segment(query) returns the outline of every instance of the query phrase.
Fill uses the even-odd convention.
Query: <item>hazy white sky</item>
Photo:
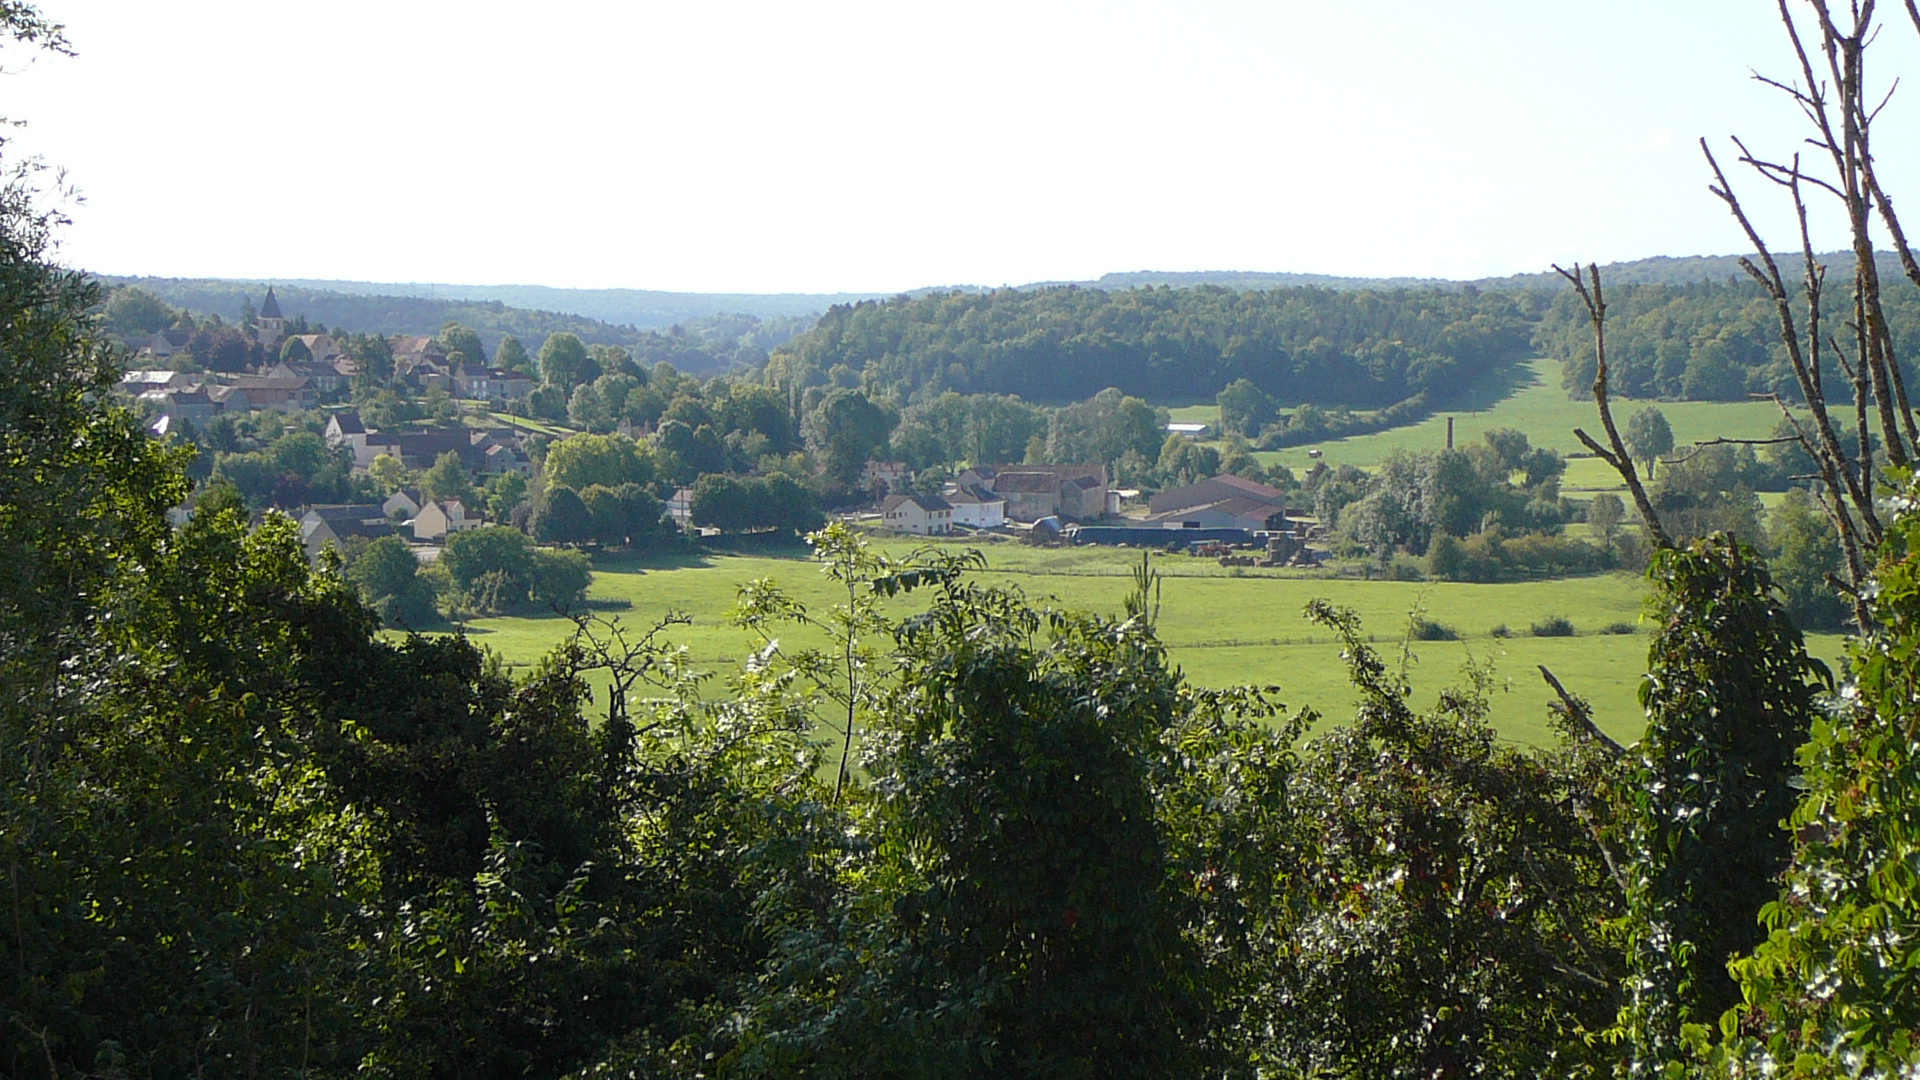
[[[10,57],[0,112],[30,122],[16,143],[65,168],[86,196],[63,248],[68,261],[104,272],[253,278],[312,277],[719,291],[861,291],[1090,277],[1114,270],[1257,270],[1462,277],[1543,270],[1549,262],[1740,251],[1736,227],[1708,194],[1695,138],[1744,134],[1755,148],[1790,154],[1800,133],[1788,103],[1748,79],[1748,67],[1785,75],[1790,61],[1771,0],[1402,0],[884,3],[411,0],[41,0],[47,13],[68,23],[78,59]],[[1879,155],[1893,177],[1920,177],[1920,140],[1891,137],[1916,128],[1918,82],[1889,108]],[[1895,6],[1878,70],[1920,72],[1914,33]]]

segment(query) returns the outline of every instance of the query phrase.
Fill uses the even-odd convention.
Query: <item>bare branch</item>
[[[1571,694],[1551,671],[1544,665],[1536,665],[1543,678],[1559,697],[1559,706],[1570,727],[1610,753],[1615,758],[1622,756],[1626,751],[1596,726],[1591,717],[1591,709],[1587,702]]]
[[[1571,283],[1588,310],[1595,337],[1596,357],[1596,376],[1592,389],[1603,427],[1608,437],[1609,449],[1603,449],[1583,431],[1576,429],[1575,434],[1621,475],[1632,495],[1647,532],[1659,548],[1670,548],[1675,546],[1659,521],[1616,426],[1610,410],[1608,391],[1609,368],[1606,351],[1605,328],[1606,307],[1598,266],[1591,264],[1587,267],[1591,288],[1581,277],[1577,261],[1571,273],[1556,264],[1553,268]]]

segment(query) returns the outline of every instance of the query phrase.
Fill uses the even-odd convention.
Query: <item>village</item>
[[[251,372],[186,371],[191,332],[172,328],[126,341],[136,363],[119,384],[151,418],[150,431],[158,438],[190,432],[224,413],[322,413],[325,446],[350,458],[354,477],[417,477],[449,455],[476,485],[508,473],[534,482],[546,449],[570,434],[520,426],[495,408],[520,409],[539,384],[532,374],[477,362],[427,335],[394,334],[383,339],[392,363],[384,385],[409,396],[441,396],[454,405],[456,421],[376,429],[350,402],[365,365],[348,351],[344,334],[289,332],[305,328],[287,319],[270,285],[258,310],[243,327],[269,360]],[[1313,521],[1287,517],[1287,492],[1229,472],[1144,496],[1139,489],[1115,487],[1106,465],[1035,463],[966,465],[930,493],[904,463],[869,460],[860,468],[859,489],[869,497],[835,511],[842,520],[887,532],[934,538],[967,535],[1037,544],[1088,544],[1190,551],[1230,565],[1311,566],[1317,558],[1307,545]],[[286,508],[300,523],[302,539],[315,560],[327,548],[399,535],[427,562],[452,535],[494,523],[480,507],[456,498],[432,498],[415,483],[387,483],[379,501],[317,502]],[[693,484],[661,489],[664,514],[678,531],[697,536],[721,531],[695,517]],[[1211,434],[1205,424],[1166,423],[1168,437],[1198,441]],[[647,439],[654,427],[622,417],[613,430],[625,438]]]

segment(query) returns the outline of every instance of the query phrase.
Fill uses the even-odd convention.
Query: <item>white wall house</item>
[[[477,516],[469,517],[459,500],[446,501],[428,501],[414,518],[411,524],[416,541],[443,541],[449,535],[485,525],[484,520]]]
[[[952,509],[952,524],[976,528],[1002,528],[1006,521],[1006,499],[977,485],[956,485],[942,496]]]
[[[945,535],[952,531],[954,509],[945,499],[935,496],[911,495],[890,495],[882,504],[883,523],[886,528],[921,535]]]

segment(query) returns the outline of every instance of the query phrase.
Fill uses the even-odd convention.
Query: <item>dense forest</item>
[[[1613,390],[1637,398],[1742,401],[1752,394],[1779,393],[1791,401],[1801,395],[1780,339],[1777,310],[1755,282],[1744,279],[1684,284],[1624,284],[1609,287],[1609,357]],[[1572,293],[1557,295],[1538,325],[1534,340],[1542,353],[1566,361],[1564,383],[1569,390],[1583,396],[1593,383],[1595,353],[1586,311]],[[1920,353],[1920,292],[1882,259],[1883,298],[1890,331],[1907,380],[1913,382]],[[1852,384],[1838,364],[1829,364],[1823,373],[1826,392],[1836,401],[1852,400]],[[1851,260],[1842,258],[1829,265],[1828,276],[1840,280],[1850,272]],[[1829,314],[1828,332],[1850,337],[1851,331]],[[1835,288],[1827,298],[1828,305],[1849,302],[1843,289]],[[1804,321],[1805,300],[1794,297],[1795,310]]]
[[[1440,393],[1523,353],[1528,345],[1530,297],[1406,292],[1381,293],[1301,289],[1246,292],[1208,286],[1187,289],[1139,289],[1117,292],[1068,287],[969,294],[956,292],[834,307],[813,331],[776,350],[768,366],[770,380],[787,386],[851,380],[918,401],[946,392],[1011,394],[1046,403],[1084,399],[1107,387],[1154,400],[1210,399],[1235,379],[1246,378],[1281,401],[1385,407],[1429,389]]]

